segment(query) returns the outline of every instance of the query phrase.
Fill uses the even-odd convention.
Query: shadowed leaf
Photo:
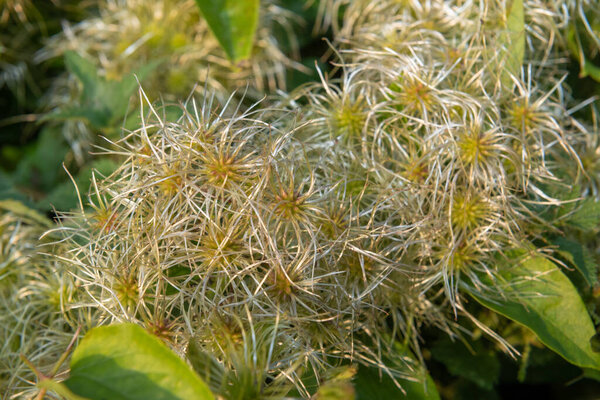
[[[514,255],[514,265],[502,265],[500,277],[503,281],[498,283],[503,289],[506,298],[493,300],[474,291],[470,294],[481,304],[532,330],[545,345],[573,364],[582,367],[600,369],[600,355],[592,350],[590,340],[596,333],[594,326],[585,306],[576,289],[567,277],[551,262],[543,257],[535,256],[524,258]],[[490,285],[494,285],[487,276],[482,276],[480,280]]]
[[[213,396],[206,385],[187,364],[158,339],[135,324],[118,324],[90,330],[73,353],[70,376],[64,383],[74,394],[94,400],[185,400],[189,399],[202,400],[213,400]]]
[[[198,6],[209,26],[230,59],[234,62],[249,58],[251,53],[256,29],[258,24],[259,6],[259,0],[195,0]]]

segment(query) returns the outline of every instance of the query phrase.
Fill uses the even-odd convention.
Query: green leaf
[[[82,83],[83,88],[81,96],[83,101],[93,101],[97,96],[97,92],[99,79],[95,65],[91,62],[74,51],[65,51],[64,58],[65,66],[69,72],[76,76],[78,80]]]
[[[501,400],[500,396],[495,391],[491,390],[484,389],[470,381],[465,379],[456,379],[456,381],[452,383],[452,400],[478,400],[482,399],[489,400]]]
[[[135,324],[118,324],[109,326],[94,328],[87,333],[72,355],[70,376],[64,383],[70,391],[79,396],[87,397],[91,400],[185,400],[190,399],[201,400],[214,398],[207,386],[194,372],[191,368],[162,342]]]
[[[405,392],[404,393],[396,386],[390,377],[384,374],[380,375],[378,369],[361,366],[354,381],[357,400],[381,400],[396,399],[419,400],[439,400],[440,398],[435,386],[433,379],[424,371],[419,371],[416,373],[418,381],[398,380]]]
[[[590,341],[596,332],[592,321],[576,289],[567,277],[551,261],[539,256],[531,256],[524,258],[514,255],[514,265],[502,265],[498,284],[502,285],[505,299],[492,299],[473,290],[470,293],[479,303],[532,330],[543,344],[573,364],[581,367],[600,369],[600,354],[593,352]],[[481,276],[482,282],[493,285],[488,276]]]
[[[593,369],[584,369],[583,372],[584,376],[587,378],[593,379],[600,382],[600,371]]]
[[[501,82],[504,87],[514,87],[511,75],[518,76],[524,59],[525,49],[525,25],[523,0],[513,0],[507,15],[506,24],[506,30],[500,37],[500,44],[506,51],[503,58],[501,78]]]
[[[350,382],[357,372],[356,367],[350,366],[346,366],[328,371],[329,378],[318,388],[317,393],[313,396],[314,400],[356,400],[356,393],[353,384]]]
[[[130,98],[138,86],[137,78],[141,81],[153,71],[163,60],[157,60],[147,64],[138,70],[128,75],[121,80],[108,80],[98,75],[96,68],[93,63],[73,51],[67,51],[64,56],[66,68],[82,83],[82,90],[78,105],[67,107],[54,113],[49,114],[41,120],[60,120],[73,119],[86,120],[96,129],[108,128],[121,120],[127,113]]]
[[[15,170],[9,175],[0,173],[0,198],[10,198],[21,201],[27,206],[37,208],[36,202],[42,198],[64,180],[66,176],[62,167],[62,163],[69,150],[69,146],[58,127],[46,126],[41,131],[36,141],[27,147],[23,153]],[[46,207],[39,210],[45,212],[50,208]]]
[[[557,252],[562,257],[580,272],[590,286],[594,286],[598,281],[598,267],[594,258],[594,256],[586,247],[579,243],[562,237],[558,237],[551,242],[558,247]]]
[[[85,397],[79,396],[68,389],[64,383],[55,381],[51,379],[45,379],[40,381],[37,386],[42,389],[50,390],[68,400],[91,400]]]
[[[581,79],[588,76],[599,82],[600,82],[600,67],[597,66],[585,58],[584,59],[580,75]]]
[[[582,78],[589,76],[600,83],[600,68],[591,62],[588,58],[584,49],[585,38],[579,33],[580,29],[587,33],[586,27],[581,27],[577,20],[569,24],[566,34],[567,47],[573,56],[578,59],[580,66],[580,72],[579,77]]]
[[[59,211],[69,211],[78,207],[78,202],[77,193],[71,180],[66,180],[59,184],[49,193],[47,197],[41,200],[37,203],[37,207],[41,209],[48,209],[52,207]],[[80,171],[75,178],[75,182],[80,193],[84,198],[88,194],[91,184],[92,173],[95,172],[103,176],[107,176],[116,170],[119,164],[110,159],[103,158],[94,161]]]
[[[41,132],[34,146],[25,155],[20,162],[13,176],[13,180],[16,186],[25,187],[36,191],[45,192],[55,186],[64,172],[62,166],[63,161],[69,150],[69,146],[59,129],[55,127],[45,127]]]
[[[209,26],[229,58],[234,62],[236,62],[250,57],[253,45],[254,37],[258,22],[259,8],[259,0],[195,0],[198,6]]]
[[[33,205],[30,199],[23,193],[15,187],[14,182],[14,176],[3,172],[4,171],[0,170],[0,200],[8,199],[9,200],[15,200],[20,202],[27,206],[31,206]]]
[[[346,381],[336,381],[334,382],[326,382],[322,384],[315,395],[313,396],[314,400],[355,400],[356,398],[354,386],[350,382]]]
[[[591,198],[588,198],[580,204],[576,211],[568,218],[566,222],[573,227],[586,231],[595,229],[600,226],[600,203]]]
[[[375,368],[368,368],[364,366],[360,366],[354,381],[357,400],[379,400],[398,399],[421,400],[439,400],[440,398],[436,388],[435,383],[428,373],[425,367],[418,362],[409,350],[396,343],[394,357],[400,357],[406,362],[395,367],[411,379],[410,380],[402,379],[398,380],[405,394],[398,388],[389,376]]]
[[[103,108],[93,108],[75,106],[71,107],[66,107],[56,112],[49,114],[42,119],[47,120],[56,120],[60,121],[77,120],[84,120],[90,123],[92,127],[99,129],[110,125],[112,117],[110,110]]]
[[[431,348],[431,352],[434,359],[443,363],[451,374],[468,379],[484,389],[491,390],[498,381],[500,370],[500,364],[493,351],[485,349],[480,341],[469,343],[470,349],[460,341],[451,341],[448,337],[435,342]]]

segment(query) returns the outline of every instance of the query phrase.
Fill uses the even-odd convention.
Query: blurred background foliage
[[[204,38],[209,32],[202,32],[200,36],[188,35],[176,21],[167,21],[151,34],[133,31],[121,36],[121,42],[110,43],[118,34],[118,15],[123,4],[131,5],[129,12],[142,18],[158,18],[145,16],[151,8],[164,3],[165,10],[180,7],[198,23],[200,17],[192,1],[128,2],[54,0],[44,1],[3,0],[0,22],[0,199],[16,199],[51,216],[54,209],[64,211],[77,207],[77,198],[66,170],[70,172],[79,186],[81,193],[87,193],[92,169],[103,175],[109,175],[117,165],[114,159],[92,155],[110,144],[103,137],[112,140],[122,137],[123,131],[135,127],[140,119],[138,108],[138,80],[153,101],[159,98],[174,101],[183,100],[195,90],[200,94],[206,86],[226,101],[230,91],[237,90],[240,99],[244,94],[248,105],[281,89],[289,90],[316,79],[315,63],[325,70],[330,68],[322,56],[329,50],[324,38],[332,32],[316,35],[313,31],[318,5],[289,0],[263,3],[260,23],[271,18],[268,32],[262,34],[260,25],[258,31],[259,39],[275,41],[264,45],[267,50],[278,53],[281,63],[270,68],[284,77],[263,76],[264,82],[249,81],[246,74],[257,71],[231,64],[215,49],[212,54],[198,55],[205,68],[192,76],[184,70],[190,67],[177,59],[177,54],[215,42],[214,38]],[[139,40],[137,67],[116,74],[112,66],[99,63],[99,54],[106,56],[104,49],[94,49],[95,41],[104,40],[115,58],[127,52],[127,47]],[[112,25],[111,37],[86,24],[89,19],[108,18],[112,11],[117,22]],[[233,86],[201,81],[210,73],[223,82],[234,82]],[[253,59],[264,57],[257,64],[262,68],[272,55],[268,51],[262,55],[252,54]],[[261,44],[257,44],[254,51],[261,51]],[[191,45],[185,40],[196,40]],[[178,70],[180,77],[172,75]],[[179,71],[178,64],[185,67]]]

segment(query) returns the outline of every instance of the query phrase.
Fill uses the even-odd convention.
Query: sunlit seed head
[[[449,46],[446,51],[446,56],[448,64],[452,65],[462,57],[464,56],[464,50],[453,46]]]
[[[270,126],[239,146],[237,132],[253,132],[254,114],[237,122],[224,116],[205,141],[200,129],[204,121],[158,135],[149,135],[155,143],[140,152],[140,159],[151,162],[135,164],[135,173],[126,172],[120,183],[127,195],[122,202],[135,209],[135,218],[130,218],[132,238],[122,230],[119,240],[135,242],[134,252],[149,252],[168,268],[182,264],[185,270],[172,283],[193,282],[194,291],[176,288],[173,298],[158,298],[174,309],[180,304],[195,304],[185,319],[205,333],[204,343],[231,374],[218,395],[227,398],[262,398],[267,364],[251,363],[268,352],[254,340],[258,322],[276,317],[295,324],[282,336],[266,335],[267,348],[292,352],[301,347],[305,359],[354,358],[360,350],[362,333],[386,336],[376,310],[398,314],[397,332],[408,332],[406,340],[418,342],[418,330],[403,318],[410,313],[425,321],[435,321],[449,302],[456,304],[461,275],[484,269],[486,253],[502,246],[493,236],[511,223],[513,187],[504,187],[507,156],[503,141],[524,146],[536,141],[506,134],[504,129],[531,132],[544,123],[545,108],[525,101],[498,105],[495,91],[487,91],[489,76],[485,70],[477,32],[457,30],[448,35],[424,31],[469,26],[479,29],[480,20],[463,22],[454,5],[441,3],[439,16],[417,1],[404,1],[410,12],[391,16],[399,30],[414,27],[420,32],[396,54],[365,50],[362,61],[345,64],[342,69],[360,71],[341,88],[334,82],[311,97],[308,111],[299,107],[299,118],[317,117],[303,138],[272,157],[271,151],[281,143],[263,150],[264,142],[277,136],[277,123],[260,121]],[[251,187],[250,178],[262,174],[260,161],[250,160],[243,154],[254,145],[257,153],[274,160],[264,182],[290,164],[288,175],[271,190],[236,193],[237,184]],[[140,292],[149,293],[157,288],[156,277],[140,273],[137,279],[121,279],[111,287],[125,307],[140,306]],[[126,246],[95,246],[92,251],[75,243],[79,265],[100,264],[105,252],[122,252]],[[154,44],[171,48],[193,45],[164,31],[151,32]],[[268,372],[270,378],[285,369],[286,379],[300,381],[291,372],[292,356],[287,356]],[[182,191],[185,201],[173,202],[147,188],[148,176],[167,194]],[[158,336],[170,336],[170,323],[161,318],[146,324]],[[465,126],[467,114],[481,111],[488,130]],[[331,189],[341,181],[349,182],[343,191],[345,198],[359,199],[348,208]],[[359,249],[362,238],[385,236],[381,248]],[[166,159],[189,160],[194,165],[161,169]],[[452,45],[467,42],[476,50],[443,54]],[[361,139],[361,150],[337,144],[345,139]],[[235,214],[238,230],[223,225],[228,213]],[[485,173],[462,173],[476,164],[485,164]],[[356,171],[368,171],[378,184],[372,185]],[[322,204],[331,199],[331,210],[323,213],[314,203]],[[302,252],[309,255],[297,265],[288,261]],[[229,322],[209,323],[209,311]],[[538,158],[531,160],[531,176],[541,167]],[[213,197],[225,211],[215,216]],[[311,185],[293,183],[311,175]],[[408,239],[402,235],[405,224],[412,225]],[[336,294],[357,294],[357,302]],[[200,268],[203,263],[217,263],[219,268]],[[583,167],[597,168],[592,157]],[[222,138],[233,131],[235,137],[229,142]],[[300,343],[288,346],[283,336]],[[198,113],[212,119],[212,110]],[[103,226],[111,225],[110,216],[105,216]],[[503,114],[505,126],[500,126],[498,114]],[[469,2],[464,9],[476,16]],[[443,284],[447,299],[438,295]],[[465,62],[463,66],[453,64],[460,57]],[[300,168],[298,159],[310,159]],[[377,129],[367,132],[367,122]],[[402,271],[395,261],[402,258]],[[173,321],[176,310],[165,320]]]
[[[207,337],[200,336],[203,341],[197,341],[195,363],[200,374],[210,386],[217,399],[258,400],[281,399],[290,391],[292,385],[290,377],[296,375],[294,371],[300,364],[294,354],[290,352],[289,339],[280,333],[283,324],[274,322],[268,319],[258,322],[249,322],[237,321],[239,335],[232,336],[227,326],[223,327],[215,325],[209,327]],[[281,368],[282,358],[288,367]],[[295,358],[290,363],[290,357]],[[207,376],[202,375],[205,370]]]
[[[448,269],[447,273],[452,274],[460,271],[465,272],[481,260],[482,253],[476,248],[475,243],[463,238],[457,241],[447,238],[440,238],[439,250],[435,254],[435,260],[442,266]]]
[[[152,161],[153,155],[152,150],[149,145],[145,144],[141,146],[140,146],[135,150],[134,155],[136,164],[139,164],[140,166],[149,165],[153,162]]]
[[[429,166],[426,159],[414,157],[410,157],[409,159],[401,163],[401,168],[400,172],[403,177],[409,181],[413,183],[419,184],[424,182],[427,177],[429,173]]]
[[[291,282],[286,273],[284,273],[281,267],[276,267],[269,273],[268,282],[270,286],[267,291],[271,292],[279,301],[285,301],[289,299],[293,294],[293,287]]]
[[[509,116],[511,125],[515,128],[525,133],[530,132],[536,126],[537,120],[537,113],[535,108],[526,100],[520,100],[514,103],[509,111]]]
[[[133,309],[137,304],[139,300],[139,293],[138,282],[136,278],[132,276],[124,276],[117,279],[114,284],[113,288],[115,292],[120,303],[127,309]]]
[[[295,220],[304,216],[304,204],[306,197],[296,192],[293,188],[288,190],[282,189],[279,194],[275,195],[276,206],[275,207],[275,213],[284,218],[290,220]]]
[[[92,223],[93,228],[98,231],[104,233],[108,233],[113,230],[118,221],[118,213],[110,207],[107,208],[103,207],[97,207],[91,218],[93,222]]]
[[[461,160],[468,165],[476,165],[480,163],[484,163],[489,157],[493,156],[494,150],[494,139],[492,135],[483,133],[477,128],[474,128],[463,131],[461,135],[459,135],[458,142],[458,148],[459,146]]]
[[[212,347],[212,346],[216,347],[210,349],[217,353],[217,349],[226,349],[231,346],[236,347],[243,345],[243,326],[233,317],[224,313],[218,314],[211,314],[205,325],[211,329],[204,329],[198,332],[198,339]]]
[[[223,154],[219,154],[215,157],[212,157],[206,161],[205,167],[207,170],[208,182],[217,186],[225,185],[228,181],[235,182],[240,179],[239,168],[234,157]]]
[[[299,328],[303,331],[301,337],[305,340],[315,344],[319,348],[327,351],[329,347],[344,344],[344,327],[337,318],[331,320],[319,321],[307,320],[301,322]]]
[[[175,169],[169,168],[165,168],[162,176],[158,186],[163,194],[168,196],[172,196],[178,192],[182,185],[183,181],[181,174],[180,176],[181,171]]]
[[[460,244],[454,250],[451,257],[451,262],[455,270],[463,271],[466,270],[476,262],[480,257],[477,250],[473,246],[469,244]]]
[[[240,256],[240,253],[243,252],[244,248],[242,241],[237,233],[227,236],[222,230],[217,230],[205,234],[201,240],[201,244],[199,251],[205,263],[209,266],[219,266],[224,267],[233,265]]]
[[[341,136],[348,138],[360,137],[365,123],[366,118],[364,109],[365,107],[364,102],[361,98],[355,101],[347,100],[340,100],[332,104],[330,123],[336,137]]]
[[[50,282],[44,294],[47,302],[48,306],[56,312],[63,310],[65,304],[72,300],[74,293],[73,287],[65,284],[64,282],[56,281],[54,282]]]
[[[396,104],[401,107],[404,112],[411,114],[422,114],[423,111],[430,111],[434,103],[430,87],[418,79],[409,75],[405,75],[389,87],[394,92],[394,99]]]
[[[166,342],[170,342],[173,340],[176,333],[174,332],[175,326],[174,322],[164,318],[156,318],[146,322],[145,326],[147,331],[157,337]]]
[[[488,215],[489,211],[489,207],[485,200],[477,193],[468,191],[465,193],[455,193],[452,199],[451,216],[451,222],[456,229],[468,230],[476,228]]]

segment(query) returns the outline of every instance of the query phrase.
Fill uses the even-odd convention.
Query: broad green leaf
[[[456,376],[463,377],[475,383],[484,389],[491,390],[498,381],[500,370],[500,364],[493,351],[485,349],[479,341],[469,343],[472,349],[470,349],[458,340],[453,342],[448,337],[435,342],[431,348],[431,352],[434,359],[444,364],[450,373]]]
[[[497,284],[502,285],[505,299],[492,299],[473,290],[470,294],[483,305],[532,330],[542,343],[576,366],[587,368],[600,369],[600,354],[593,352],[590,342],[596,331],[584,304],[576,289],[567,277],[551,262],[543,257],[535,256],[520,258],[515,255],[514,261],[515,265],[502,265],[499,279],[504,281]],[[482,276],[481,280],[491,286],[492,284],[487,276]]]
[[[405,392],[404,393],[396,386],[390,377],[384,374],[380,375],[378,370],[374,368],[368,368],[361,366],[355,378],[354,383],[357,400],[381,400],[396,399],[419,400],[439,400],[440,398],[432,378],[424,370],[418,371],[415,377],[419,381],[398,380]]]
[[[72,355],[70,376],[64,383],[74,394],[94,400],[213,400],[214,397],[206,385],[187,364],[174,353],[161,341],[135,324],[118,324],[109,326],[94,328],[87,333]]]
[[[578,270],[590,286],[592,286],[598,282],[598,267],[594,258],[594,256],[586,247],[579,243],[562,237],[558,237],[551,242],[558,247],[557,252],[567,261]]]
[[[34,207],[44,212],[50,209],[49,207],[38,208],[36,202],[44,197],[46,193],[52,190],[66,178],[62,164],[69,150],[69,146],[58,127],[46,126],[41,131],[37,140],[24,151],[15,170],[9,175],[0,173],[0,198],[10,198],[20,201],[30,207]]]
[[[209,26],[229,58],[234,62],[236,62],[250,57],[253,45],[254,37],[258,22],[259,10],[259,0],[195,0],[198,6]]]
[[[39,382],[37,386],[42,389],[50,390],[59,395],[67,400],[91,400],[85,397],[79,396],[66,387],[65,383],[55,381],[51,379],[45,379]]]
[[[587,369],[587,368],[583,370],[584,376],[587,378],[593,379],[600,382],[600,371],[593,369]]]
[[[425,367],[416,360],[409,350],[397,343],[395,347],[396,353],[394,356],[401,358],[407,363],[402,366],[396,366],[396,369],[400,368],[405,375],[411,380],[403,379],[398,380],[404,392],[398,388],[389,376],[375,368],[360,367],[354,381],[357,400],[380,400],[397,399],[420,400],[439,400],[440,398],[433,380],[428,373]]]
[[[588,198],[580,204],[576,211],[565,221],[570,225],[585,231],[595,229],[600,227],[600,202],[596,201],[592,198]]]
[[[52,226],[52,223],[47,218],[37,211],[28,207],[19,201],[9,199],[0,201],[0,210],[8,211],[22,218],[27,219],[33,222],[39,223],[40,225],[48,228]]]
[[[108,102],[106,90],[107,81],[98,76],[96,68],[94,64],[74,51],[67,51],[64,56],[65,65],[68,71],[75,75],[82,85],[82,89],[79,106],[64,109],[50,116],[57,119],[85,119],[89,121],[91,125],[97,128],[108,126],[111,119],[111,109]]]
[[[500,36],[500,45],[504,47],[505,51],[502,64],[501,81],[504,87],[514,87],[511,75],[518,76],[524,59],[525,49],[525,26],[523,0],[513,0],[507,14],[505,27],[506,31]]]

